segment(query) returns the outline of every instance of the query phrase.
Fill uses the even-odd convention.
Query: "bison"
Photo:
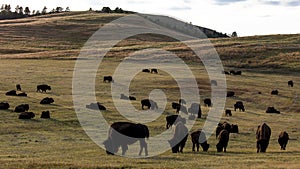
[[[27,97],[27,94],[24,92],[17,94],[17,96]]]
[[[50,118],[50,112],[48,111],[43,111],[40,117],[41,118]]]
[[[32,112],[23,112],[19,115],[19,119],[30,119],[35,117],[35,114]]]
[[[279,135],[278,142],[280,144],[281,148],[281,150],[285,150],[286,148],[287,142],[288,144],[289,137],[288,133],[286,131],[282,131]]]
[[[45,97],[47,98],[43,98],[40,102],[40,104],[50,104],[54,102],[54,99],[53,98]]]
[[[143,99],[145,100],[141,100],[142,108],[144,111],[144,106],[145,106],[149,107],[147,108],[153,110],[155,109],[158,109],[157,103],[155,101],[148,99]]]
[[[185,121],[186,120],[182,118],[181,120],[178,120],[175,126],[175,131],[172,139],[168,140],[169,143],[172,148],[172,153],[176,153],[180,152],[182,153],[186,143],[188,136],[188,128],[184,125]]]
[[[237,124],[231,124],[230,134],[231,133],[239,133],[239,129]]]
[[[108,132],[108,138],[103,143],[105,147],[107,155],[108,154],[113,155],[118,152],[119,147],[123,148],[122,149],[122,155],[126,155],[125,154],[128,149],[128,145],[130,145],[138,141],[140,142],[140,148],[139,155],[140,157],[144,148],[145,150],[145,156],[148,156],[147,142],[146,144],[145,139],[149,137],[149,130],[147,126],[142,124],[137,124],[129,122],[116,122],[111,125],[111,126]]]
[[[217,152],[222,152],[224,150],[225,153],[226,151],[226,150],[229,140],[229,132],[226,130],[224,129],[219,133],[218,138],[219,142],[217,143],[216,148],[217,148]]]
[[[225,116],[232,116],[232,113],[230,109],[226,109],[225,112]]]
[[[10,108],[10,107],[9,103],[5,102],[0,102],[0,110],[6,110]]]
[[[245,108],[242,101],[237,101],[234,105],[234,109],[236,112],[236,109],[240,109],[239,110],[244,112],[245,110]]]
[[[181,119],[183,118],[179,115],[170,115],[166,117],[166,123],[167,121],[166,128],[169,129],[169,127],[170,127],[174,124],[176,120],[179,121],[183,120]]]
[[[279,93],[279,91],[277,90],[272,90],[271,93],[271,95],[278,95]]]
[[[210,81],[211,85],[217,86],[217,81],[216,80],[212,80]]]
[[[197,118],[201,118],[202,114],[201,108],[200,104],[196,103],[192,103],[189,109],[188,108],[188,112],[192,114],[192,115],[197,114],[198,115]]]
[[[51,86],[50,86],[46,84],[41,84],[43,85],[37,85],[37,91],[35,92],[45,92],[45,94],[47,90],[51,90]]]
[[[288,82],[288,86],[293,87],[294,86],[294,82],[291,80],[289,81]]]
[[[21,91],[21,85],[19,84],[16,85],[16,90],[19,91]]]
[[[109,82],[107,83],[114,82],[113,78],[111,77],[113,76],[104,76],[103,78],[103,82]]]
[[[22,104],[17,106],[16,106],[14,110],[14,112],[19,112],[17,113],[28,111],[29,109],[29,104]]]
[[[5,93],[7,94],[4,95],[11,96],[17,96],[16,90],[12,90]]]
[[[150,73],[150,70],[148,69],[142,69],[142,72],[149,73]]]
[[[266,111],[266,113],[275,113],[280,114],[280,111],[277,110],[273,107],[268,107]]]
[[[208,151],[210,145],[207,143],[205,135],[204,134],[205,139],[206,140],[202,143],[199,142],[200,135],[202,131],[201,130],[197,130],[199,131],[196,131],[192,133],[191,134],[191,139],[193,144],[192,149],[192,151],[195,151],[195,146],[197,147],[197,151],[199,151],[199,146],[200,144],[204,152]]]
[[[231,91],[227,91],[227,93],[226,97],[233,97],[235,94],[235,92]]]
[[[152,70],[151,68],[151,73],[153,73],[158,74],[158,70],[154,68]]]
[[[212,103],[210,98],[205,98],[207,99],[203,99],[205,100],[203,101],[205,106],[210,107],[212,106]]]
[[[271,134],[271,128],[265,123],[262,124],[257,127],[256,136],[256,138],[257,142],[256,140],[257,153],[262,152],[266,152],[267,147],[268,147]]]
[[[86,105],[86,108],[96,110],[106,110],[106,107],[101,104],[102,103],[96,102],[98,103],[91,103],[88,105]]]

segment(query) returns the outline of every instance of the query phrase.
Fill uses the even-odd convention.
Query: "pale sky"
[[[78,11],[87,10],[91,7],[95,10],[101,10],[103,6],[107,6],[113,9],[116,7],[120,7],[125,10],[129,10],[142,13],[167,15],[181,20],[187,22],[192,22],[193,24],[213,29],[219,32],[230,34],[235,31],[241,36],[263,35],[270,34],[283,34],[300,33],[300,0],[167,0],[86,0],[0,0],[0,4],[11,4],[12,10],[14,11],[15,6],[19,5],[24,7],[28,6],[32,10],[42,10],[43,6],[47,6],[48,10],[60,6],[64,8],[70,7],[71,11]]]

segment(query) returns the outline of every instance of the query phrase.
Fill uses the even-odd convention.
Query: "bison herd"
[[[31,119],[35,117],[35,113],[31,112],[27,112],[29,111],[29,104],[19,104],[21,105],[17,105],[14,109],[13,112],[20,113],[19,115],[19,119]],[[11,90],[5,93],[7,94],[4,95],[9,96],[20,96],[27,97],[27,94],[24,92],[20,92],[22,91],[20,83],[16,85],[16,90]],[[42,92],[46,93],[48,91],[46,90],[51,90],[51,86],[44,84],[40,85],[37,85],[36,92]],[[55,101],[54,100],[53,98],[45,97],[47,98],[43,98],[40,102],[40,104],[51,104]],[[7,110],[10,108],[10,104],[6,102],[0,102],[0,110]],[[50,112],[48,111],[43,111],[40,118],[50,118]]]

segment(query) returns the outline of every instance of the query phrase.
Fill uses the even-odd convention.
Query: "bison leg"
[[[122,155],[124,156],[127,150],[128,150],[128,146],[125,144],[123,145],[122,146]]]
[[[199,151],[199,143],[196,144],[197,148],[198,153]]]
[[[256,143],[257,153],[259,153],[260,148],[260,144],[258,140]]]
[[[197,144],[193,142],[192,150],[194,153],[195,149],[195,144]]]
[[[140,149],[139,156],[141,156],[141,155],[144,147],[145,151],[145,156],[149,156],[148,155],[147,142],[146,144],[145,139],[140,139]]]

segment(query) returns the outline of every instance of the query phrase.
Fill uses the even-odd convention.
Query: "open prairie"
[[[225,70],[242,70],[242,76],[226,75],[227,89],[235,92],[235,96],[227,98],[225,107],[232,110],[232,117],[226,117],[224,113],[220,122],[226,121],[230,123],[239,125],[239,134],[230,134],[230,139],[226,153],[218,153],[215,146],[218,142],[214,134],[207,140],[210,145],[208,152],[192,152],[192,143],[189,137],[183,153],[173,154],[170,150],[155,157],[135,159],[106,155],[105,151],[93,142],[85,133],[78,120],[73,106],[72,93],[72,81],[75,63],[81,49],[92,34],[105,24],[126,14],[104,14],[89,12],[72,12],[68,13],[56,14],[13,20],[0,20],[0,102],[8,102],[10,106],[9,110],[0,110],[0,168],[173,168],[300,168],[300,127],[299,123],[300,101],[300,34],[290,35],[277,35],[211,39],[222,61]],[[187,47],[169,38],[162,36],[148,34],[140,36],[136,36],[122,41],[118,44],[107,54],[99,67],[96,78],[95,88],[97,100],[107,107],[107,111],[101,112],[108,122],[125,121],[118,112],[114,105],[111,94],[111,84],[102,82],[103,76],[112,75],[123,59],[133,52],[143,49],[154,48],[161,48],[177,54],[189,66],[196,78],[201,96],[201,107],[203,115],[201,119],[197,119],[192,131],[202,128],[209,111],[203,104],[203,99],[211,96],[211,90],[210,81],[205,68]],[[180,96],[179,87],[171,75],[163,71],[158,70],[159,74],[138,73],[130,83],[130,94],[135,96],[138,100],[131,102],[137,109],[141,110],[140,100],[147,98],[153,89],[160,89],[165,93],[168,102],[163,114],[154,121],[147,123],[150,131],[150,138],[166,130],[165,116],[176,113],[171,106],[171,102],[176,102]],[[272,128],[272,133],[269,146],[266,153],[256,153],[256,141],[255,134],[257,127],[261,122],[265,122]],[[18,113],[13,112],[14,107],[24,103],[30,104],[30,111],[35,113],[36,117],[30,120],[18,120]],[[281,150],[277,141],[280,131],[287,131],[291,137],[285,151]],[[6,91],[14,90],[16,84],[21,84],[23,91],[27,93],[28,97],[5,96]],[[46,84],[51,85],[52,91],[45,93],[35,92],[38,84]],[[246,112],[233,111],[233,104],[237,101],[244,101]],[[45,97],[51,97],[56,101],[50,105],[39,105],[40,100]],[[50,110],[52,119],[40,119],[41,111]],[[265,114],[266,109],[271,106],[279,110],[280,114]],[[289,87],[287,83],[290,79],[294,81],[294,87]],[[277,89],[280,95],[271,95],[272,89]]]

